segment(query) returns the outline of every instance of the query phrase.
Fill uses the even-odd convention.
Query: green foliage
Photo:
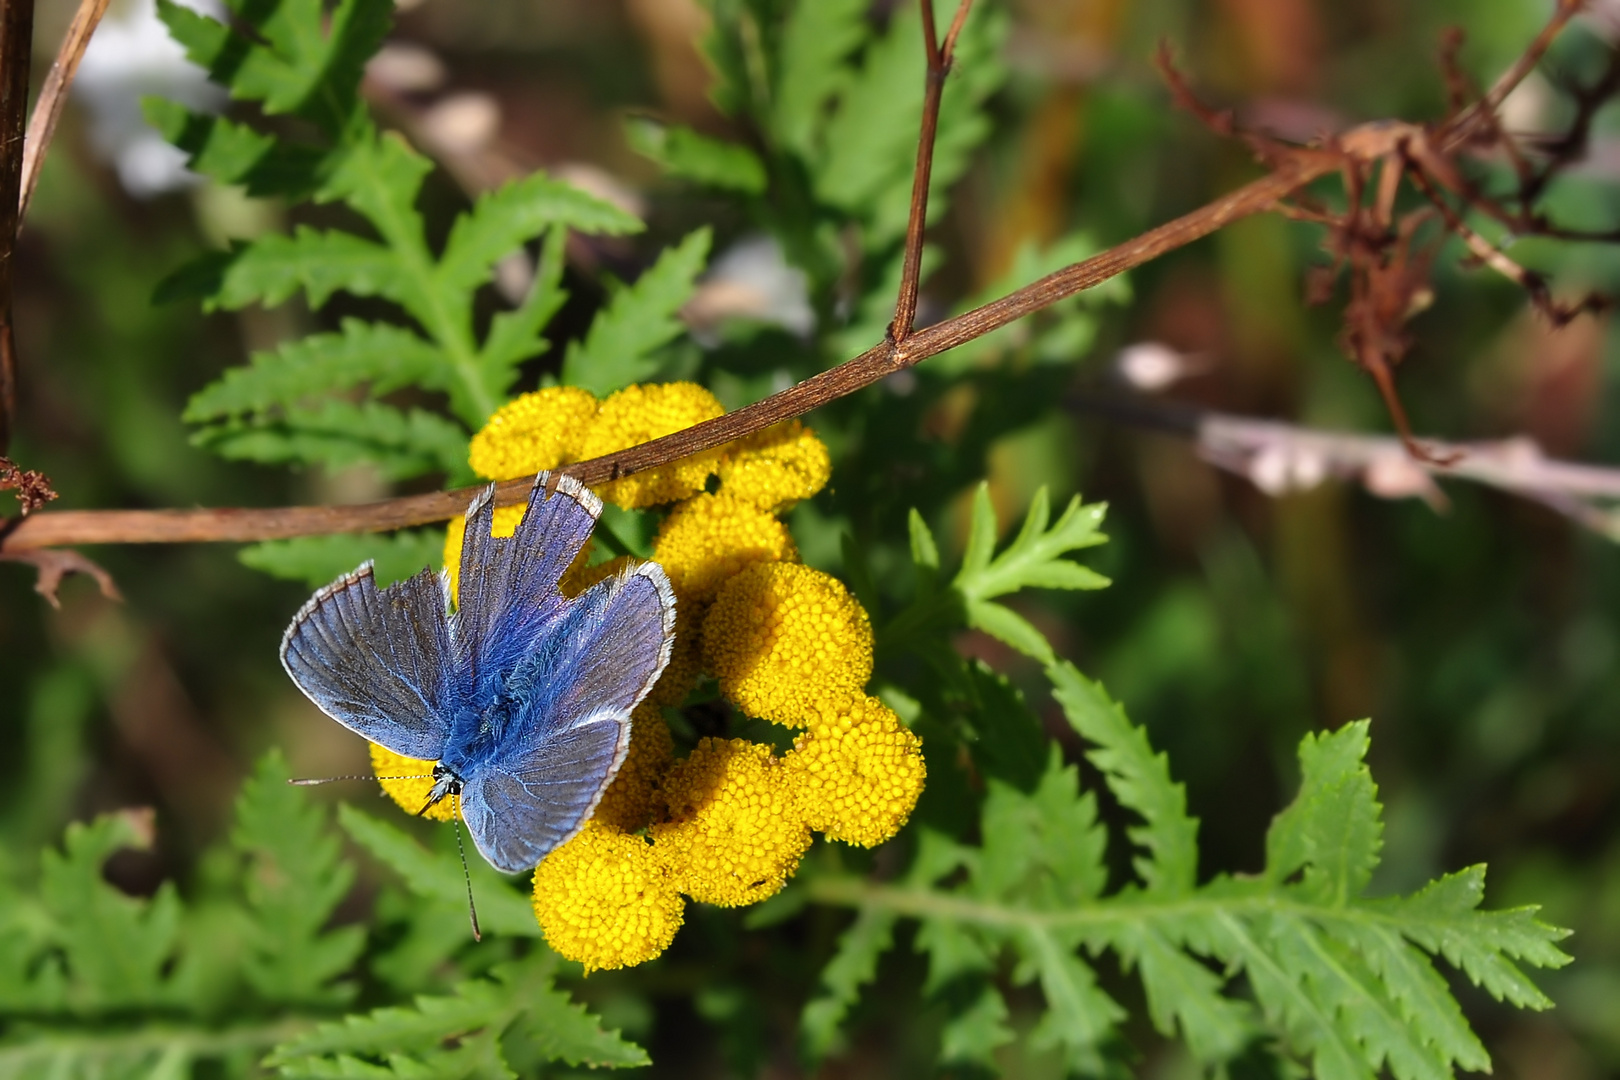
[[[1518,966],[1560,967],[1570,959],[1556,945],[1568,932],[1536,920],[1534,907],[1482,913],[1483,868],[1447,876],[1410,895],[1370,898],[1365,889],[1378,862],[1381,808],[1366,764],[1367,722],[1308,737],[1300,744],[1301,791],[1268,830],[1266,867],[1256,876],[1222,874],[1197,885],[1196,821],[1186,815],[1184,793],[1143,735],[1097,685],[1061,661],[1048,669],[1056,696],[1115,800],[1142,820],[1126,834],[1135,851],[1133,879],[1107,891],[1106,844],[1094,792],[1081,792],[1077,772],[1053,747],[1047,768],[1033,792],[989,779],[977,845],[927,833],[907,884],[894,886],[817,882],[815,892],[861,903],[865,919],[898,914],[920,921],[917,944],[930,958],[929,986],[937,991],[969,979],[975,992],[960,999],[943,1036],[945,1059],[990,1063],[990,1052],[1008,1037],[991,972],[1040,987],[1047,1010],[1028,1034],[1033,1046],[1052,1048],[1075,1071],[1106,1070],[1124,1011],[1101,987],[1087,956],[1111,949],[1140,978],[1155,1029],[1182,1037],[1195,1058],[1209,1066],[1228,1061],[1258,1039],[1271,1037],[1324,1078],[1375,1077],[1383,1068],[1402,1080],[1489,1068],[1489,1060],[1432,960],[1439,957],[1497,998],[1531,1009],[1550,1006]]]
[[[441,251],[432,251],[417,204],[432,164],[396,135],[380,132],[358,104],[356,89],[364,61],[379,44],[393,6],[384,0],[348,0],[328,16],[322,5],[298,1],[261,8],[243,3],[235,12],[253,33],[170,4],[161,9],[172,33],[238,100],[256,103],[267,116],[290,112],[316,123],[321,140],[295,144],[232,118],[202,115],[168,102],[149,102],[148,116],[191,156],[192,168],[221,182],[243,184],[251,192],[346,205],[372,234],[301,226],[241,243],[177,274],[167,295],[196,294],[212,307],[282,304],[301,291],[316,309],[337,293],[390,300],[409,321],[407,326],[346,318],[337,331],[313,334],[261,353],[192,397],[184,419],[200,426],[196,440],[223,456],[275,464],[374,465],[390,480],[435,473],[466,480],[466,441],[510,391],[521,362],[547,351],[543,330],[565,298],[560,286],[565,230],[617,235],[641,229],[640,221],[572,186],[537,173],[482,195],[454,221]],[[498,261],[545,237],[532,286],[518,308],[498,314],[480,342],[475,331],[474,303]],[[450,416],[389,402],[386,396],[407,386],[445,394]]]
[[[107,862],[124,849],[149,850],[153,841],[151,816],[127,811],[68,827],[61,850],[45,851],[34,891],[7,885],[0,897],[0,1078],[187,1077],[265,1075],[254,1065],[260,1058],[284,1076],[505,1076],[553,1061],[607,1068],[646,1063],[645,1053],[601,1024],[554,985],[559,961],[538,943],[485,977],[461,978],[445,994],[431,993],[454,968],[454,947],[412,987],[415,1005],[342,1015],[359,988],[356,964],[370,936],[363,925],[330,926],[356,879],[328,813],[287,781],[287,766],[272,752],[242,788],[230,841],[203,857],[206,875],[190,900],[167,880],[149,897],[132,896],[107,880]],[[344,829],[429,898],[454,892],[465,920],[465,895],[459,862],[453,854],[435,854],[394,828],[344,808]],[[508,883],[481,862],[476,878],[487,931],[522,943],[538,934],[532,913]],[[469,944],[470,932],[462,920],[451,943]]]
[[[707,258],[711,239],[710,229],[704,228],[692,232],[681,244],[670,248],[633,284],[619,290],[597,316],[583,342],[571,342],[562,364],[561,377],[564,384],[580,386],[600,396],[629,383],[644,381],[657,372],[661,365],[655,353],[682,333],[684,328],[675,316],[691,297],[695,281]]]
[[[650,1063],[644,1051],[599,1026],[597,1020],[552,985],[558,961],[550,953],[538,953],[525,962],[498,966],[491,977],[462,982],[449,995],[417,997],[410,1007],[386,1007],[319,1026],[278,1046],[265,1061],[288,1077],[437,1077],[512,1076],[501,1043],[510,1038],[539,1060],[602,1068],[636,1066]]]

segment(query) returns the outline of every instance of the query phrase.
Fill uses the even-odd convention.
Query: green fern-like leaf
[[[432,852],[394,826],[345,805],[339,807],[339,823],[353,840],[394,871],[414,895],[450,907],[461,917],[467,908],[467,881],[463,876],[461,861],[451,852]],[[537,937],[540,931],[532,908],[528,902],[512,890],[510,882],[481,859],[474,856],[467,863],[481,927],[489,932],[524,937]]]
[[[767,178],[764,166],[756,154],[745,146],[708,137],[681,125],[670,125],[645,117],[632,117],[625,126],[627,140],[635,150],[659,164],[669,176],[747,195],[761,195],[766,188]]]
[[[333,981],[351,967],[364,945],[365,930],[354,926],[328,930],[324,927],[353,884],[354,870],[343,858],[326,812],[312,805],[303,791],[288,784],[287,767],[278,752],[267,755],[243,787],[231,842],[249,859],[244,889],[253,924],[242,974],[265,1000],[289,1003],[332,1004],[351,999],[353,985]]]
[[[1072,499],[1056,523],[1050,523],[1050,507],[1045,487],[1037,492],[1018,536],[999,554],[995,553],[997,522],[987,484],[981,484],[975,493],[967,548],[953,586],[963,599],[967,623],[1048,664],[1056,659],[1043,635],[1019,615],[993,599],[1027,588],[1094,589],[1108,585],[1107,578],[1062,556],[1104,542],[1105,538],[1098,530],[1106,508],[1099,504],[1083,505],[1077,497]]]
[[[396,1077],[470,1075],[456,1070],[466,1065],[466,1054],[452,1044],[474,1042],[488,1070],[476,1075],[512,1075],[504,1060],[502,1041],[518,1040],[537,1059],[598,1068],[634,1067],[650,1063],[644,1051],[610,1031],[553,985],[557,961],[554,955],[542,950],[524,961],[497,966],[492,977],[463,982],[448,996],[419,996],[410,1007],[389,1006],[324,1025],[278,1046],[265,1062],[285,1076],[381,1076]]]
[[[565,384],[579,386],[601,396],[630,383],[646,379],[658,370],[659,362],[655,354],[685,329],[675,316],[691,297],[697,277],[705,263],[711,243],[711,231],[705,227],[688,235],[680,244],[670,248],[633,284],[618,291],[593,322],[583,342],[571,342],[563,363],[561,379]]]
[[[1084,955],[1112,949],[1142,981],[1152,1022],[1164,1034],[1180,1034],[1196,1058],[1215,1065],[1267,1034],[1322,1077],[1364,1078],[1386,1070],[1400,1080],[1451,1076],[1456,1068],[1488,1070],[1489,1060],[1434,962],[1442,959],[1501,999],[1532,1009],[1551,1005],[1519,966],[1558,967],[1569,959],[1556,945],[1568,932],[1537,921],[1534,908],[1481,913],[1482,869],[1448,876],[1407,897],[1369,898],[1364,893],[1377,862],[1381,812],[1366,762],[1367,722],[1305,738],[1300,747],[1302,790],[1270,828],[1264,872],[1197,883],[1196,825],[1164,759],[1095,684],[1061,662],[1049,668],[1056,695],[1117,802],[1143,820],[1128,830],[1137,881],[1102,891],[1102,839],[1091,798],[1055,753],[1037,790],[1025,791],[991,780],[981,820],[982,846],[968,846],[925,832],[913,873],[899,886],[817,880],[811,887],[818,896],[920,919],[918,945],[930,954],[930,988],[940,993],[972,982],[998,956],[1011,960],[1014,979],[1039,984],[1047,1008],[1031,1033],[1032,1044],[1058,1049],[1073,1068],[1099,1071],[1113,1060],[1120,1010],[1099,988]],[[959,996],[952,1010],[964,1039],[997,1010],[977,992]]]
[[[812,1061],[820,1061],[837,1045],[840,1027],[848,1011],[858,999],[860,988],[875,979],[878,958],[892,946],[895,917],[891,912],[876,909],[859,911],[855,920],[841,935],[836,952],[822,972],[822,993],[808,1003],[801,1018],[801,1036],[804,1054]]]

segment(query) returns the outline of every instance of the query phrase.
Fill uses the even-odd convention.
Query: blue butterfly
[[[510,539],[491,538],[494,486],[483,491],[468,507],[460,565],[459,604],[452,613],[448,578],[427,571],[378,591],[370,561],[318,591],[295,616],[282,641],[281,660],[295,683],[324,713],[371,741],[403,756],[435,762],[428,806],[454,794],[478,851],[502,872],[530,870],[583,827],[626,757],[632,709],[643,700],[669,661],[674,636],[675,597],[663,569],[650,562],[601,582],[572,600],[559,592],[559,580],[589,538],[603,504],[571,477],[539,473],[520,526]]]

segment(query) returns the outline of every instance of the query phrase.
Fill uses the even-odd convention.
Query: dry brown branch
[[[18,205],[18,229],[27,211],[46,154],[67,99],[67,92],[93,33],[109,5],[109,0],[81,0],[41,89],[28,125],[24,144]]]
[[[955,42],[971,6],[972,0],[961,0],[943,46],[937,38],[932,0],[919,0],[927,63],[925,93],[903,259],[902,277],[897,299],[896,312],[888,332],[889,341],[902,341],[913,331],[917,307],[932,162],[944,85],[953,59]]]
[[[27,109],[34,9],[34,0],[0,0],[0,455],[9,449],[17,396],[17,366],[12,319],[12,290],[15,244],[19,221],[18,200]]]
[[[1620,468],[1549,459],[1534,440],[1523,435],[1499,440],[1454,443],[1424,438],[1432,453],[1428,459],[1413,459],[1399,437],[1327,431],[1281,422],[1197,410],[1140,398],[1099,398],[1078,396],[1073,407],[1136,427],[1171,433],[1193,440],[1201,457],[1217,467],[1243,477],[1272,497],[1309,490],[1331,476],[1358,483],[1382,498],[1420,498],[1441,512],[1449,505],[1436,480],[1465,480],[1538,502],[1611,539],[1620,539]]]
[[[8,550],[0,551],[0,561],[11,561],[33,565],[38,575],[34,589],[55,608],[61,608],[58,592],[62,581],[68,574],[81,573],[92,577],[97,583],[103,596],[119,602],[122,597],[111,575],[102,567],[77,551],[69,549],[33,549],[16,551]]]
[[[1402,324],[1420,302],[1427,278],[1427,252],[1411,250],[1418,219],[1393,220],[1393,188],[1414,144],[1439,149],[1441,157],[1468,140],[1461,127],[1479,127],[1478,110],[1469,108],[1433,128],[1401,122],[1370,123],[1345,132],[1320,147],[1293,146],[1262,135],[1249,140],[1272,171],[1221,198],[1090,259],[1065,268],[977,309],[905,335],[895,331],[911,319],[899,319],[886,339],[856,357],[763,400],[672,435],[563,469],[589,486],[643,471],[732,441],[780,421],[802,415],[923,360],[974,339],[1212,233],[1240,218],[1274,209],[1315,180],[1337,173],[1345,178],[1349,209],[1336,221],[1329,220],[1329,249],[1360,275],[1360,314],[1348,320],[1359,336],[1352,351],[1381,385],[1403,432],[1406,425],[1389,371],[1405,347]],[[0,531],[0,553],[79,543],[245,541],[342,532],[379,531],[440,521],[462,512],[477,488],[392,499],[370,505],[139,511],[54,511],[34,514]],[[1499,98],[1528,72],[1577,5],[1564,0],[1549,27],[1491,92]],[[498,485],[497,503],[510,506],[524,500],[530,481],[518,478]],[[919,242],[925,204],[914,197],[912,223]],[[1171,68],[1172,91],[1201,108]],[[959,9],[945,48],[950,45],[966,9]],[[1424,465],[1437,468],[1453,463],[1430,457]],[[1370,185],[1375,193],[1370,207],[1362,205]],[[926,197],[926,180],[913,187]],[[1412,452],[1426,454],[1411,440]]]
[[[917,331],[900,343],[884,341],[850,360],[751,405],[656,440],[561,469],[589,486],[637,473],[732,441],[786,419],[796,417],[1109,279],[1214,232],[1235,220],[1265,211],[1295,189],[1340,167],[1337,154],[1303,150],[1292,163],[1192,212],[1085,261],[1071,265],[991,303]],[[132,511],[45,511],[16,522],[0,539],[0,553],[69,544],[248,541],[343,532],[381,531],[441,521],[463,512],[478,487],[359,505]],[[518,478],[497,485],[497,505],[514,505],[525,500],[531,480]]]

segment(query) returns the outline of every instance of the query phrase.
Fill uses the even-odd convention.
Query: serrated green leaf
[[[447,362],[440,350],[406,328],[345,318],[338,333],[312,335],[285,343],[273,352],[255,352],[249,365],[227,369],[222,378],[191,397],[181,418],[194,423],[245,413],[264,413],[314,396],[369,383],[373,393],[380,394],[411,384],[442,390],[447,381]]]
[[[1027,706],[1022,695],[1008,678],[992,670],[980,660],[965,665],[964,691],[970,709],[969,720],[977,737],[968,745],[974,761],[983,774],[1025,792],[1035,792],[1048,769],[1049,744],[1040,720]]]
[[[1009,1014],[1003,996],[993,984],[983,983],[962,1009],[953,1012],[941,1031],[939,1056],[942,1063],[967,1063],[994,1067],[994,1050],[1015,1040],[1016,1036],[1008,1023]]]
[[[523,961],[496,967],[493,978],[465,981],[449,996],[419,996],[411,1007],[385,1007],[326,1024],[277,1046],[265,1063],[293,1077],[330,1061],[336,1056],[416,1054],[433,1049],[447,1040],[486,1030],[495,1036],[515,1025],[545,1059],[593,1067],[629,1067],[649,1064],[646,1053],[615,1033],[601,1028],[595,1018],[553,986],[556,957],[544,950]]]
[[[1020,979],[1038,978],[1047,1008],[1030,1036],[1033,1047],[1060,1049],[1070,1068],[1092,1073],[1102,1071],[1101,1044],[1112,1034],[1114,1026],[1127,1014],[1098,984],[1093,970],[1073,950],[1073,946],[1039,924],[1022,928],[1016,936],[1021,959],[1019,970]]]
[[[984,632],[1046,665],[1055,662],[1056,658],[1046,637],[1028,621],[1005,606],[994,602],[969,600],[964,606],[968,625]]]
[[[132,814],[115,814],[67,827],[62,852],[46,849],[41,858],[40,899],[53,924],[50,939],[65,959],[64,1005],[75,1013],[93,1013],[111,1009],[164,1005],[171,995],[164,975],[179,943],[181,903],[172,883],[166,883],[149,899],[127,896],[103,878],[103,865],[111,855],[123,848],[147,849],[151,846],[150,821],[140,825]]]
[[[1045,770],[1036,789],[1028,794],[1002,782],[991,780],[982,813],[983,849],[972,876],[971,892],[986,898],[1016,898],[1031,910],[1068,910],[1102,893],[1108,879],[1103,859],[1108,837],[1098,823],[1095,796],[1078,790],[1078,773],[1074,766],[1065,766],[1059,746],[1051,744]]]
[[[387,247],[348,233],[318,230],[300,225],[291,236],[275,234],[264,236],[233,253],[222,269],[218,291],[207,306],[234,310],[256,302],[272,307],[284,302],[301,289],[305,292],[312,307],[319,308],[339,289],[358,296],[377,296],[403,304],[415,298],[414,286]]]
[[[300,581],[315,589],[369,560],[374,563],[374,575],[379,588],[412,576],[426,569],[437,570],[442,562],[445,537],[442,529],[404,530],[390,534],[343,534],[265,541],[243,548],[237,556],[244,565],[278,578]]]
[[[465,467],[467,439],[464,429],[441,417],[416,408],[406,412],[372,401],[327,400],[312,408],[287,408],[279,420],[261,423],[231,422],[198,431],[193,440],[226,458],[273,463],[323,464],[334,467],[372,463],[387,478],[400,479],[440,470],[456,475]]]
[[[1126,970],[1138,967],[1148,1002],[1149,1015],[1157,1031],[1169,1038],[1179,1029],[1194,1057],[1201,1061],[1222,1061],[1231,1058],[1248,1043],[1256,1031],[1250,1011],[1243,1002],[1221,996],[1223,979],[1207,966],[1180,950],[1185,943],[1167,938],[1159,926],[1144,921],[1109,934],[1109,944],[1117,951]]]
[[[1128,831],[1129,838],[1148,853],[1133,860],[1133,866],[1150,894],[1176,896],[1190,892],[1197,882],[1197,819],[1188,816],[1184,786],[1171,780],[1167,756],[1154,753],[1144,731],[1130,722],[1122,708],[1108,697],[1105,690],[1065,661],[1047,668],[1054,695],[1073,728],[1094,747],[1086,755],[1104,775],[1111,791],[1123,806],[1139,815],[1145,823]]]
[[[279,752],[265,755],[239,796],[232,844],[249,859],[245,888],[248,907],[254,918],[242,975],[265,1000],[282,1003],[333,1004],[352,999],[354,986],[332,981],[351,968],[364,946],[365,930],[354,925],[329,931],[323,929],[354,883],[354,868],[344,859],[326,813],[312,804],[303,790],[287,783],[289,772]]]
[[[1429,952],[1439,954],[1498,999],[1526,1008],[1547,1009],[1554,1004],[1511,962],[1516,959],[1539,967],[1558,968],[1570,962],[1570,957],[1554,944],[1569,936],[1569,931],[1538,921],[1534,907],[1482,912],[1476,910],[1484,897],[1485,867],[1475,866],[1438,879],[1411,896],[1374,901],[1371,906],[1378,911],[1387,911],[1404,936]]]
[[[1293,803],[1276,817],[1267,836],[1267,876],[1280,883],[1303,868],[1305,885],[1324,902],[1341,904],[1361,895],[1379,860],[1383,836],[1376,789],[1363,759],[1369,743],[1367,721],[1359,721],[1334,731],[1307,735],[1298,748],[1302,772],[1301,790]]]
[[[676,315],[693,294],[696,278],[703,268],[710,248],[711,232],[705,226],[688,235],[679,245],[666,249],[656,262],[633,284],[618,291],[595,317],[583,342],[571,342],[562,365],[561,380],[565,385],[580,386],[602,398],[622,386],[647,379],[659,368],[654,353],[685,331]]]
[[[636,217],[566,182],[538,173],[508,183],[480,197],[469,212],[456,219],[436,270],[437,288],[451,293],[470,290],[489,281],[493,264],[525,243],[557,226],[592,234],[622,235],[641,231],[644,226]]]
[[[478,360],[484,381],[493,393],[505,395],[516,376],[516,365],[545,352],[550,346],[540,334],[568,297],[561,287],[565,258],[566,228],[554,227],[545,235],[530,291],[516,310],[495,314]]]
[[[708,137],[682,125],[666,124],[648,117],[629,117],[625,124],[626,138],[632,149],[656,162],[672,177],[748,195],[761,195],[768,185],[765,167],[756,154],[746,146]]]
[[[447,852],[432,852],[404,832],[376,818],[359,812],[346,804],[339,807],[338,821],[352,839],[397,873],[408,889],[417,895],[465,910],[467,901],[466,884],[460,860]],[[512,890],[510,881],[476,857],[468,862],[480,924],[487,931],[523,937],[539,937],[539,929],[532,906]]]
[[[805,158],[810,158],[820,145],[816,136],[825,120],[824,111],[829,100],[854,76],[846,60],[873,32],[867,17],[869,5],[865,0],[801,0],[792,7],[783,30],[772,112],[772,129],[777,143]]]
[[[878,959],[892,946],[895,917],[891,912],[863,909],[840,937],[836,953],[823,969],[821,977],[822,992],[807,1004],[801,1018],[801,1045],[806,1058],[818,1062],[834,1049],[840,1038],[841,1025],[858,998],[861,987],[875,978]]]
[[[1046,488],[1038,489],[1019,534],[999,555],[992,556],[997,528],[996,515],[985,483],[975,491],[969,541],[955,585],[970,602],[987,600],[1026,588],[1096,589],[1107,586],[1107,578],[1063,558],[1066,554],[1103,543],[1107,538],[1098,531],[1107,507],[1103,504],[1083,505],[1078,496],[1071,499],[1060,519],[1048,529],[1049,503]]]
[[[163,134],[166,139],[189,154],[188,168],[225,184],[241,184],[250,196],[284,195],[302,198],[315,188],[327,152],[317,147],[281,142],[244,124],[223,117],[194,111],[162,98],[145,98],[141,104],[147,120]]]
[[[863,242],[868,252],[886,248],[904,235],[925,81],[920,21],[914,7],[901,8],[884,32],[864,50],[858,71],[838,93],[835,111],[825,130],[825,152],[809,158],[816,194],[823,202],[868,222]],[[996,55],[1008,29],[1006,13],[981,4],[973,9],[958,41],[957,58],[943,93],[931,175],[929,221],[945,212],[948,190],[965,168],[971,151],[989,132],[991,125],[980,109],[983,101],[1005,79],[1005,68]],[[955,4],[935,4],[944,25],[948,26]]]

